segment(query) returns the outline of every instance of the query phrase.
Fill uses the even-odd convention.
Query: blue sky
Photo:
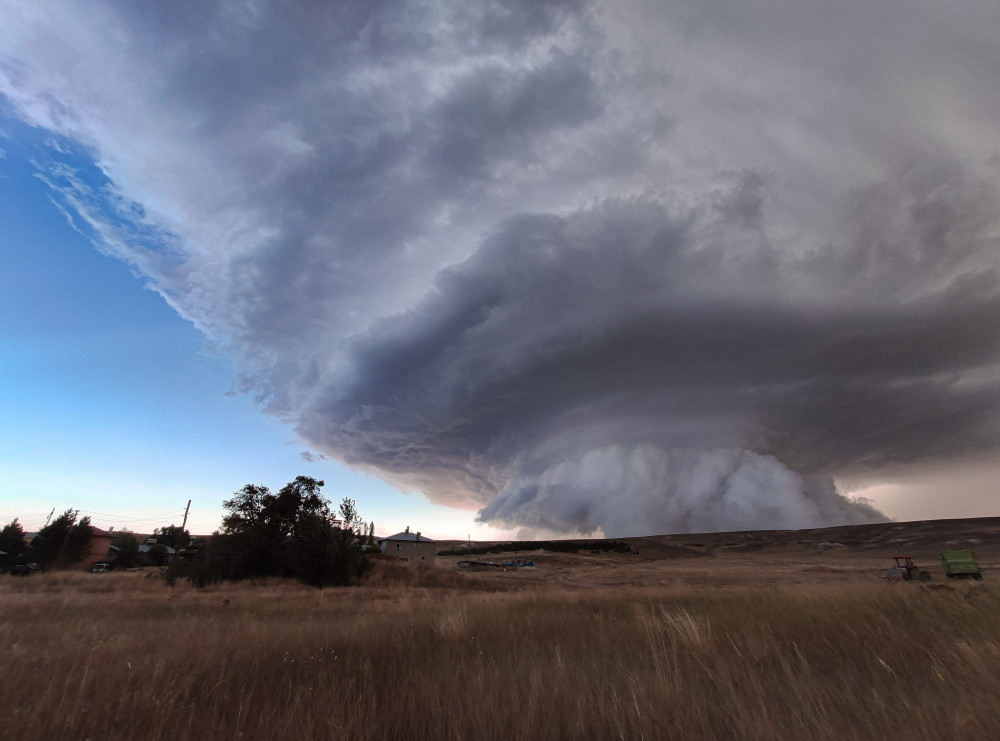
[[[330,500],[351,495],[383,534],[410,526],[439,537],[604,533],[610,535],[845,524],[876,520],[995,515],[1000,462],[1000,97],[995,2],[971,0],[960,9],[930,0],[824,3],[755,0],[729,5],[647,0],[462,3],[246,3],[235,0],[148,6],[115,0],[75,4],[0,2],[0,518],[36,527],[52,508],[94,513],[95,524],[146,528],[173,523],[189,498],[196,532],[218,526],[221,501],[248,481],[278,487],[301,473],[325,479]]]
[[[432,507],[421,494],[406,495],[369,475],[354,472],[328,459],[302,460],[306,449],[287,425],[263,413],[245,396],[232,392],[234,369],[225,358],[208,350],[204,336],[174,311],[128,265],[99,252],[92,237],[71,226],[71,216],[55,191],[40,178],[39,162],[69,161],[98,184],[105,180],[80,146],[3,116],[0,167],[0,252],[5,268],[0,273],[0,433],[0,519],[5,523],[17,517],[27,530],[40,528],[50,512],[73,508],[91,516],[95,525],[147,532],[156,527],[180,523],[190,498],[189,530],[206,534],[220,527],[223,500],[246,483],[262,483],[276,489],[300,473],[326,481],[325,495],[336,504],[343,497],[354,497],[364,518],[375,521],[380,534],[398,532],[407,525],[452,538],[489,532],[466,511]]]

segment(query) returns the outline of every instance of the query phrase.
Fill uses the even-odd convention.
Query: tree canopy
[[[220,532],[211,537],[199,559],[190,565],[176,559],[168,575],[169,579],[184,570],[194,583],[205,584],[222,579],[235,580],[274,576],[295,578],[305,583],[319,587],[351,584],[368,568],[363,549],[365,525],[358,514],[354,500],[346,499],[340,503],[340,521],[335,521],[329,502],[320,492],[325,482],[306,476],[298,476],[275,493],[260,484],[247,484],[222,503],[226,511]]]
[[[43,568],[53,569],[64,568],[85,558],[90,552],[92,535],[89,516],[77,521],[78,511],[69,508],[53,521],[41,529],[32,541],[27,551],[28,559],[36,562]]]
[[[127,529],[122,529],[113,539],[112,544],[119,549],[116,564],[118,568],[130,568],[137,565],[140,555],[138,540],[133,532]]]
[[[0,531],[0,553],[0,564],[5,566],[16,564],[26,549],[26,544],[24,538],[24,530],[16,517],[13,521],[3,527]]]
[[[176,550],[179,550],[189,545],[191,538],[189,531],[180,526],[171,524],[165,527],[155,529],[153,534],[156,539],[158,544],[162,544]]]

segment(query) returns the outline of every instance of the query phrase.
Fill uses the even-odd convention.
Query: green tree
[[[150,546],[147,555],[149,564],[155,566],[162,566],[166,565],[168,558],[168,547],[160,543],[157,543]]]
[[[355,500],[351,498],[345,497],[341,502],[338,509],[344,528],[355,530],[362,528],[366,525],[361,519],[358,513]]]
[[[24,531],[17,518],[3,527],[0,531],[0,550],[7,555],[0,555],[0,564],[7,566],[18,563],[18,558],[23,554],[27,547],[24,538]]]
[[[139,543],[134,533],[126,529],[122,529],[115,537],[111,543],[119,549],[117,554],[116,566],[120,568],[131,568],[137,564],[140,556]]]
[[[311,516],[330,517],[329,504],[320,491],[325,482],[306,476],[298,476],[294,481],[287,484],[275,495],[266,486],[247,484],[230,499],[223,502],[223,506],[229,513],[224,517],[221,533],[232,537],[236,557],[232,565],[231,578],[290,575],[287,561],[288,539],[294,537],[303,519]]]
[[[153,533],[157,540],[157,542],[179,551],[191,542],[191,536],[188,530],[172,524],[173,525],[155,529]]]
[[[230,547],[223,549],[208,549],[212,553],[225,552],[226,560],[217,562],[220,567],[225,566],[225,578],[233,579],[277,575],[279,571],[279,552],[285,533],[277,513],[276,496],[265,486],[248,484],[233,494],[232,498],[223,502],[223,507],[228,511],[224,517],[220,534]]]
[[[360,533],[350,528],[335,525],[331,518],[308,513],[300,522],[296,532],[289,544],[287,563],[292,574],[303,583],[319,588],[355,583],[370,565],[363,551],[363,540]]]
[[[274,494],[265,485],[247,484],[222,503],[225,510],[221,531],[211,537],[199,559],[185,563],[175,560],[166,574],[169,581],[184,573],[196,584],[205,584],[222,579],[234,580],[273,576],[292,577],[318,587],[352,583],[366,570],[367,562],[362,551],[363,537],[361,520],[353,500],[345,499],[341,504],[342,526],[335,526],[328,500],[320,493],[325,482],[306,476],[299,476]]]
[[[83,559],[89,554],[92,535],[90,525],[90,517],[84,517],[77,523],[78,511],[69,508],[51,523],[40,530],[32,541],[27,553],[28,559],[36,562],[43,568],[55,569],[64,568]]]
[[[67,537],[63,555],[64,559],[63,564],[68,566],[84,559],[91,554],[92,532],[89,516],[85,516],[71,528]]]

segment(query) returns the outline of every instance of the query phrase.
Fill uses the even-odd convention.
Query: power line
[[[119,520],[150,521],[165,519],[171,516],[183,514],[186,508],[179,508],[163,514],[155,515],[133,516],[106,513],[80,509],[71,508],[79,514],[84,515],[95,515]],[[15,518],[21,521],[37,521],[45,518],[50,514],[46,512],[37,512],[33,513],[17,514]]]
[[[184,508],[180,508],[160,515],[144,516],[128,516],[117,514],[113,514],[84,510],[78,510],[79,513],[87,515],[95,515],[125,521],[125,520],[136,521],[153,521],[165,519],[171,516],[179,514],[184,512]]]
[[[189,502],[188,507],[178,508],[158,515],[132,516],[79,509],[74,511],[83,516],[96,516],[107,522],[118,525],[161,525],[167,519],[174,519],[187,514],[190,504]],[[15,517],[26,531],[36,531],[42,529],[47,524],[46,515],[51,519],[51,513],[30,513],[26,515],[19,515]]]

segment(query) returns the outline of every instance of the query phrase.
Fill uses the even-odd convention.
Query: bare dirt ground
[[[497,563],[515,559],[532,559],[535,567],[481,574],[509,587],[513,581],[526,587],[546,585],[579,588],[693,585],[721,588],[743,585],[802,584],[881,581],[894,555],[907,555],[938,584],[957,584],[945,576],[938,555],[941,550],[972,549],[987,581],[1000,573],[1000,517],[889,523],[794,531],[786,530],[672,535],[616,539],[629,545],[634,553],[600,552],[557,553],[540,550],[479,555],[437,556],[435,569],[455,570],[459,561],[470,559]],[[465,542],[439,542],[438,551],[463,548]]]

